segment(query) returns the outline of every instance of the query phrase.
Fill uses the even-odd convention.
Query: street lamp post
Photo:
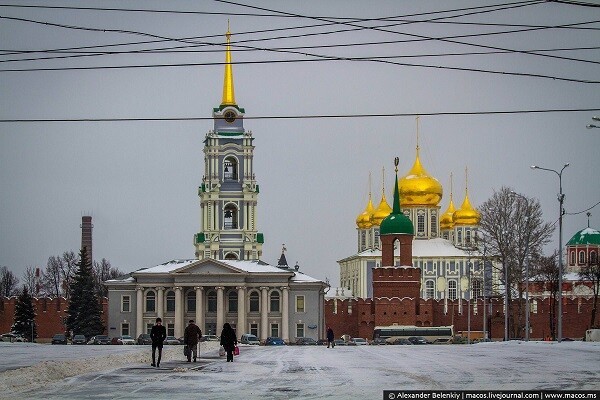
[[[508,266],[503,256],[503,265],[505,286],[504,301],[505,308],[504,317],[504,341],[508,341],[509,331],[508,322],[509,324],[508,311],[509,313],[508,294],[509,289],[508,280]]]
[[[529,249],[530,233],[530,219],[527,215],[527,220],[526,229],[527,235],[526,239],[524,256],[525,260],[525,274],[526,272],[525,281],[525,304],[526,308],[525,317],[525,341],[529,341],[530,327],[530,318],[529,295],[529,257],[528,253]],[[526,210],[529,214],[529,199],[521,194],[511,191],[511,194],[524,199],[526,203]]]
[[[559,253],[558,286],[558,306],[557,329],[557,342],[561,343],[562,339],[562,285],[563,281],[562,277],[563,271],[562,244],[562,217],[564,213],[563,204],[565,196],[562,190],[562,174],[566,167],[570,165],[569,163],[565,163],[561,169],[560,172],[555,170],[541,167],[534,165],[531,166],[532,169],[539,169],[555,173],[559,179],[559,193],[557,196],[559,203]]]
[[[593,124],[589,124],[585,127],[588,129],[596,128],[600,128],[600,126]],[[595,116],[591,118],[595,121],[600,121],[600,117],[596,116]]]

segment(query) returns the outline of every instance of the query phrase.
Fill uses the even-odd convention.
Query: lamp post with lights
[[[558,176],[559,180],[559,191],[557,198],[559,202],[559,258],[558,281],[558,306],[557,329],[557,342],[562,342],[562,285],[563,281],[562,277],[563,271],[562,244],[562,217],[564,213],[563,205],[565,196],[562,190],[562,174],[566,167],[570,165],[569,163],[565,163],[560,171],[532,165],[531,168],[552,172]]]

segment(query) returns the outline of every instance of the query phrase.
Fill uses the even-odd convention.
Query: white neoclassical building
[[[326,284],[299,272],[298,267],[289,268],[283,254],[277,266],[270,265],[260,260],[265,236],[257,230],[257,204],[259,189],[253,168],[254,150],[252,133],[243,127],[245,110],[235,102],[230,49],[230,33],[227,32],[226,60],[222,102],[219,107],[213,109],[214,128],[207,133],[204,140],[204,174],[197,192],[200,198],[200,231],[194,235],[195,259],[170,261],[154,267],[138,269],[125,277],[105,282],[109,296],[109,323],[108,332],[111,337],[126,334],[134,336],[149,332],[157,317],[161,317],[169,336],[181,337],[188,320],[194,319],[205,334],[219,334],[224,323],[228,322],[236,329],[238,337],[245,333],[251,333],[263,340],[270,336],[282,337],[286,342],[298,337],[322,338],[324,331],[323,303]]]

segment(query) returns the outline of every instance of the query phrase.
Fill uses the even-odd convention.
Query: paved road
[[[180,361],[164,361],[159,369],[139,364],[72,377],[31,392],[23,392],[23,398],[64,399],[95,398],[130,399],[190,399],[195,398],[218,399],[286,399],[291,398],[314,399],[381,399],[383,389],[406,390],[444,390],[459,389],[482,390],[535,389],[539,390],[574,389],[600,389],[600,346],[567,348],[566,342],[559,347],[494,343],[468,346],[437,345],[417,346],[367,346],[326,348],[320,346],[242,347],[240,356],[232,363],[227,363],[214,352],[205,353],[197,364]]]

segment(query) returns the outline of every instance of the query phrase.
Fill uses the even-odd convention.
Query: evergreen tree
[[[24,285],[21,294],[19,295],[15,304],[14,323],[12,327],[12,331],[21,335],[31,342],[37,337],[37,333],[35,323],[35,312],[31,295],[28,290],[26,285]]]
[[[80,252],[79,261],[76,265],[77,269],[69,288],[70,295],[67,320],[66,323],[67,329],[75,334],[81,334],[89,337],[103,333],[104,329],[103,323],[101,318],[102,308],[95,290],[92,264],[88,257],[86,247],[83,247]]]

